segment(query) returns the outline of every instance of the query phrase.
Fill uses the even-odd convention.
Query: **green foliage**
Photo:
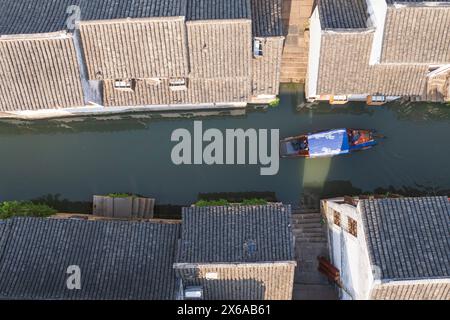
[[[37,204],[30,202],[8,201],[0,203],[0,219],[8,219],[14,217],[47,217],[56,214],[58,211],[44,204]]]
[[[198,207],[218,206],[226,206],[230,204],[227,200],[223,199],[219,199],[221,200],[202,200],[198,201],[195,205]]]
[[[222,199],[218,199],[220,200],[199,200],[196,204],[195,202],[195,206],[199,207],[220,206],[228,206],[233,204],[228,201],[229,200]],[[266,205],[269,203],[265,200],[263,199],[259,199],[253,198],[255,199],[245,199],[241,202],[237,204],[244,205]]]
[[[259,199],[256,198],[252,199],[247,199],[243,200],[242,205],[266,205],[269,203],[264,199]]]
[[[131,194],[125,193],[111,193],[107,195],[107,197],[118,198],[122,198],[135,197]]]
[[[280,103],[280,98],[277,97],[274,101],[270,102],[269,105],[271,107],[278,107]]]

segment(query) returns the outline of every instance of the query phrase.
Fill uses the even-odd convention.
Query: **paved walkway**
[[[334,300],[338,299],[337,293],[333,285],[330,284],[326,277],[321,274],[318,270],[318,264],[317,257],[322,256],[329,257],[326,233],[326,228],[322,221],[322,217],[320,213],[307,211],[298,211],[294,210],[293,215],[293,232],[296,240],[296,244],[295,248],[296,252],[297,267],[295,275],[295,282],[293,296],[293,300]]]
[[[282,10],[284,27],[286,39],[283,53],[281,71],[281,82],[286,83],[305,83],[308,62],[309,40],[309,35],[308,26],[314,0],[284,0]]]

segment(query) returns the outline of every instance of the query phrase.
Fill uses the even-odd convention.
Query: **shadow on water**
[[[222,117],[240,118],[245,117],[248,109],[242,108],[237,109],[195,111],[177,112],[163,112],[131,113],[127,114],[81,117],[71,117],[59,119],[37,120],[33,121],[5,119],[0,121],[0,135],[37,134],[76,133],[96,132],[101,133],[115,132],[135,130],[147,130],[153,123],[186,120],[224,118]],[[261,112],[265,110],[261,109],[254,112]]]
[[[336,105],[334,106],[324,102],[316,102],[310,103],[304,102],[296,107],[298,114],[308,114],[313,111],[315,115],[337,115],[341,114],[352,115],[374,115],[378,110],[382,109],[388,110],[396,115],[398,120],[407,121],[443,121],[450,120],[450,104],[440,103],[414,102],[399,100],[387,104],[383,106],[367,106],[367,104],[363,102],[354,102],[343,105]]]

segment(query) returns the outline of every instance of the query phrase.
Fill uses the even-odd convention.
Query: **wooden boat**
[[[369,149],[373,147],[377,144],[375,130],[351,129],[336,129],[333,130],[308,134],[288,138],[281,140],[280,147],[280,156],[283,158],[295,158],[302,157],[307,158],[330,157],[337,155],[346,154],[357,151]]]

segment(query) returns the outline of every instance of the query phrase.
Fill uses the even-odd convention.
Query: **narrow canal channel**
[[[423,195],[450,194],[450,105],[393,103],[382,107],[370,107],[357,103],[335,108],[322,104],[305,107],[298,86],[282,86],[280,106],[264,110],[248,110],[245,114],[202,117],[204,129],[216,128],[223,131],[228,128],[280,129],[280,136],[284,137],[316,130],[343,127],[372,128],[389,137],[372,150],[330,159],[298,160],[281,160],[279,173],[274,176],[260,176],[260,166],[239,165],[227,166],[188,165],[176,166],[171,162],[171,152],[175,143],[170,141],[171,133],[178,128],[186,128],[192,131],[194,117],[128,116],[117,119],[104,118],[96,119],[55,120],[31,122],[0,121],[0,200],[26,200],[44,197],[54,201],[58,199],[59,210],[74,210],[70,202],[90,202],[93,194],[106,194],[112,192],[128,192],[154,197],[159,204],[183,205],[194,203],[202,193],[241,192],[273,192],[278,200],[295,205],[317,203],[320,197],[372,193],[398,193],[406,195]]]

